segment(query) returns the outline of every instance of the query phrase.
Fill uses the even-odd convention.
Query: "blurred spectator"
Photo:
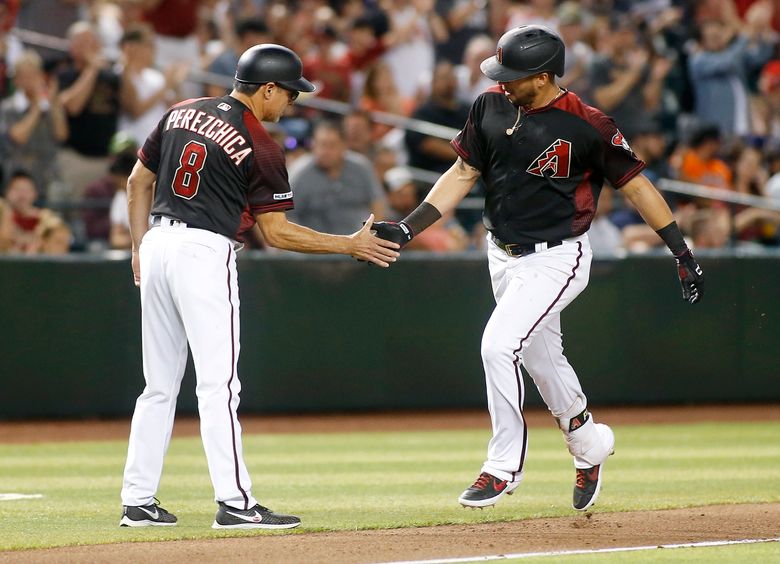
[[[9,33],[10,28],[13,27],[18,9],[18,0],[16,0],[14,7],[14,2],[4,2],[0,3],[0,98],[4,98],[10,94],[12,90],[10,78],[12,74],[11,69],[13,69],[24,48],[22,44],[15,35]]]
[[[458,85],[457,95],[460,100],[470,105],[481,94],[495,83],[482,73],[480,68],[481,62],[495,53],[495,41],[486,35],[477,35],[470,40],[465,49],[463,63],[456,66],[455,69]]]
[[[401,97],[418,101],[426,91],[434,66],[434,44],[442,42],[447,38],[447,26],[434,9],[434,0],[387,0],[387,10],[391,23],[391,46],[383,56],[393,77],[396,86]]]
[[[585,97],[590,91],[590,77],[591,67],[594,57],[593,49],[583,41],[584,32],[583,21],[583,9],[578,2],[569,0],[560,5],[556,13],[558,24],[558,31],[566,47],[564,74],[558,83],[563,87],[572,90]]]
[[[663,82],[672,65],[672,61],[663,57],[653,56],[648,48],[642,44],[638,30],[632,20],[625,16],[615,16],[612,22],[612,32],[604,40],[604,52],[599,53],[593,60],[589,80],[591,87],[592,98],[596,106],[610,116],[621,125],[621,131],[629,141],[645,122],[653,119],[660,111]]]
[[[403,164],[396,150],[391,147],[383,146],[379,146],[376,150],[373,159],[373,165],[376,176],[378,178],[384,179],[386,172],[395,167]]]
[[[339,61],[348,71],[350,75],[350,101],[354,104],[358,104],[364,91],[367,72],[387,49],[387,45],[382,37],[378,35],[371,19],[367,17],[356,18],[348,32],[347,50]]]
[[[697,210],[691,219],[690,226],[690,236],[693,249],[720,249],[728,246],[730,242],[731,228],[731,217],[727,209],[722,207],[714,207]]]
[[[667,158],[667,145],[666,138],[659,124],[655,121],[649,121],[637,130],[630,142],[630,146],[638,157],[646,163],[646,167],[642,173],[655,183],[662,178],[671,178],[673,174]]]
[[[448,252],[465,250],[469,245],[469,236],[450,212],[412,240],[405,248],[409,250],[423,250],[437,252]],[[416,208],[420,201],[419,194],[410,170],[405,167],[395,167],[388,170],[384,175],[384,182],[387,187],[387,197],[390,208],[388,217],[392,219],[401,219],[405,217]],[[430,231],[430,235],[425,234]]]
[[[69,247],[70,235],[66,225],[50,210],[34,206],[38,196],[38,192],[32,177],[26,172],[19,170],[12,173],[5,190],[5,198],[11,213],[12,222],[10,251],[14,253],[27,254],[37,254],[49,249],[46,244],[46,237],[51,235],[61,241],[63,232],[67,230]]]
[[[206,70],[211,73],[225,77],[226,84],[206,84],[206,96],[215,97],[222,96],[230,92],[231,88],[227,85],[231,84],[240,54],[254,45],[273,42],[263,18],[254,18],[241,20],[235,25],[233,46],[227,48],[213,60]]]
[[[435,11],[442,17],[447,29],[447,39],[436,43],[436,61],[445,60],[457,65],[463,62],[468,64],[466,60],[469,45],[476,36],[486,36],[489,32],[489,25],[487,8],[488,0],[436,0]],[[493,49],[483,59],[491,54],[496,45],[492,45]]]
[[[158,68],[165,68],[174,63],[191,63],[199,60],[199,46],[197,36],[198,19],[201,6],[205,4],[205,0],[143,0],[142,5],[143,9],[142,16],[145,21],[152,25],[156,34],[156,64]],[[202,87],[192,82],[185,82],[182,86],[183,95],[187,97],[194,97],[202,95]]]
[[[20,3],[18,15],[16,21],[16,27],[63,39],[67,37],[70,27],[80,19],[82,2],[78,0],[25,0]],[[62,61],[65,57],[62,51],[29,43],[28,47],[38,52],[44,61],[44,66],[49,69],[52,64]]]
[[[462,128],[468,117],[470,106],[456,98],[457,82],[453,65],[448,62],[440,62],[436,66],[433,76],[430,98],[417,109],[412,117],[421,120],[457,129]],[[410,166],[443,173],[452,165],[457,156],[451,146],[448,139],[426,135],[411,130],[406,132],[406,142],[408,150]]]
[[[130,233],[130,226],[128,210],[128,202],[126,189],[128,180],[137,159],[134,151],[123,151],[117,155],[109,170],[109,176],[114,188],[114,193],[110,210],[110,246],[114,249],[131,249],[132,239]]]
[[[780,140],[780,60],[774,59],[765,64],[760,74],[758,85],[761,95],[755,99],[752,123],[753,132],[758,136],[776,140]]]
[[[384,175],[384,182],[387,188],[387,199],[389,207],[387,218],[394,221],[398,221],[405,218],[408,214],[416,208],[419,203],[418,191],[412,175],[408,168],[399,166],[387,170]]]
[[[679,175],[681,180],[718,188],[731,189],[733,176],[731,170],[726,163],[717,156],[721,148],[721,136],[718,127],[704,127],[696,132],[691,139],[688,149],[683,152]]]
[[[341,128],[336,124],[329,122],[321,122],[314,129],[313,154],[298,159],[290,169],[290,183],[295,195],[295,208],[289,215],[293,221],[313,229],[339,234],[353,233],[372,212],[377,220],[384,217],[384,194],[369,161],[363,156],[347,151]]]
[[[10,205],[2,198],[0,198],[0,253],[7,253],[11,248],[13,240],[14,225],[12,215],[12,211]]]
[[[71,230],[67,224],[57,215],[50,213],[42,216],[35,229],[35,237],[37,241],[37,246],[36,253],[46,255],[64,255],[69,253],[73,237]]]
[[[16,62],[14,76],[16,90],[14,95],[2,101],[0,105],[0,133],[3,142],[0,151],[3,156],[3,166],[6,177],[15,169],[28,170],[33,177],[35,185],[41,187],[45,195],[49,194],[60,177],[57,162],[59,144],[68,138],[68,125],[64,110],[58,98],[57,83],[54,79],[47,80],[42,68],[42,60],[34,50],[26,50]]]
[[[722,19],[704,19],[699,25],[700,39],[688,61],[689,71],[695,94],[695,112],[701,123],[717,124],[723,136],[742,136],[750,133],[749,94],[746,79],[749,72],[759,68],[771,58],[775,43],[775,35],[771,28],[773,9],[771,1],[759,0],[746,13],[744,24],[740,21],[733,8],[731,0],[723,2],[724,14]]]
[[[347,149],[365,156],[372,160],[376,151],[376,147],[373,140],[373,123],[370,115],[367,111],[361,110],[352,110],[344,116],[342,124],[345,141]]]
[[[360,108],[370,112],[376,111],[389,113],[402,116],[410,116],[415,106],[415,101],[402,95],[398,89],[394,78],[389,66],[382,61],[378,61],[370,67],[367,73],[362,97],[360,101]],[[394,127],[385,124],[375,123],[373,129],[373,140],[377,141],[390,132]]]
[[[91,25],[84,22],[76,22],[69,31],[71,61],[59,73],[60,94],[59,99],[67,112],[69,129],[68,146],[60,151],[60,171],[69,193],[54,195],[53,200],[79,198],[87,184],[102,174],[106,167],[109,142],[116,131],[120,105],[120,77],[106,66],[97,37]]]
[[[588,235],[591,247],[595,255],[611,255],[623,249],[623,237],[620,229],[610,220],[609,215],[613,208],[613,203],[615,196],[614,190],[610,187],[605,186],[601,190],[597,204],[595,216],[588,231]]]
[[[749,241],[766,245],[778,245],[778,226],[780,226],[780,212],[762,208],[738,206],[734,214],[734,230],[737,240],[741,242]],[[734,166],[734,189],[738,192],[755,196],[770,196],[774,188],[770,181],[769,172],[764,165],[761,152],[749,146],[742,149]]]
[[[315,45],[308,52],[303,54],[303,63],[309,79],[317,85],[317,96],[349,103],[351,99],[351,69],[345,57],[346,46],[338,38],[333,28],[328,25],[314,34],[313,39]]]
[[[188,73],[189,63],[174,63],[166,69],[165,75],[153,67],[155,46],[153,29],[145,24],[135,24],[127,28],[121,39],[123,58],[121,89],[122,109],[119,120],[119,130],[126,133],[140,146],[146,139],[171,104],[180,99],[179,87]]]
[[[137,146],[133,140],[121,134],[117,134],[113,155],[107,173],[89,184],[85,190],[82,211],[82,219],[86,236],[89,242],[89,249],[98,249],[112,243],[112,227],[114,216],[114,202],[119,198],[125,197],[124,203],[126,208],[126,188],[127,178],[135,163]],[[120,191],[122,195],[118,196]]]
[[[556,11],[556,0],[510,0],[508,9],[507,18],[506,31],[522,25],[541,25],[554,30],[558,29],[558,19]]]

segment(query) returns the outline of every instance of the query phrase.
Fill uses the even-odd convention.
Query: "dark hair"
[[[149,40],[153,37],[153,29],[148,24],[138,23],[127,27],[120,40],[120,45],[124,45],[127,43],[140,43]]]
[[[693,133],[689,143],[691,147],[696,148],[709,141],[720,141],[721,137],[719,129],[717,126],[704,126]]]
[[[17,168],[12,170],[5,185],[4,192],[7,192],[8,189],[13,182],[18,179],[26,179],[33,183],[37,190],[37,186],[34,179],[30,173],[25,169],[21,168]]]
[[[251,97],[252,96],[257,93],[257,92],[263,84],[255,83],[248,83],[240,82],[234,79],[233,85],[233,89],[237,92]]]
[[[259,18],[248,18],[237,21],[234,29],[236,36],[241,38],[250,33],[263,34],[267,34],[269,31],[267,26],[264,20]]]
[[[125,150],[118,153],[115,157],[109,168],[109,173],[124,176],[129,176],[134,168],[137,158],[135,151],[131,150]]]
[[[344,139],[344,134],[340,123],[330,119],[323,119],[318,121],[314,127],[313,132],[315,134],[321,130],[328,130],[333,131],[337,134],[339,138]]]

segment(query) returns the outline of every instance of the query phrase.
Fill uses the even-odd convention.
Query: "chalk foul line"
[[[662,549],[695,548],[775,542],[780,542],[780,537],[774,538],[709,541],[689,543],[606,548],[539,552],[507,554],[453,558],[386,562],[381,564],[454,564],[470,562],[478,562],[513,559],[520,559],[536,557],[566,556],[573,555],[644,551]]]

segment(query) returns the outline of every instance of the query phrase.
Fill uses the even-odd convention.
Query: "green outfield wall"
[[[242,412],[455,408],[478,408],[486,405],[479,350],[482,330],[493,306],[485,260],[478,253],[444,257],[408,254],[388,271],[339,257],[246,256],[240,260]],[[592,404],[681,403],[737,401],[780,401],[778,366],[780,339],[780,257],[699,255],[708,280],[704,302],[692,307],[680,299],[673,261],[667,256],[594,261],[589,288],[563,313],[565,352],[578,372]],[[129,415],[142,385],[139,296],[131,281],[128,256],[109,254],[104,257],[66,257],[62,259],[0,259],[0,419],[59,416]],[[195,412],[194,377],[189,366],[179,400],[179,411]],[[533,385],[527,378],[528,405],[542,405]]]

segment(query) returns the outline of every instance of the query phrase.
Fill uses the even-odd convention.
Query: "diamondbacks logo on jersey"
[[[611,141],[612,144],[617,147],[623,147],[626,151],[633,152],[626,140],[620,131],[618,130],[612,138]]]
[[[568,178],[570,173],[571,157],[571,142],[557,138],[545,151],[540,154],[532,164],[528,167],[527,172],[540,177],[544,176],[546,171],[550,171],[549,177],[554,178]]]

